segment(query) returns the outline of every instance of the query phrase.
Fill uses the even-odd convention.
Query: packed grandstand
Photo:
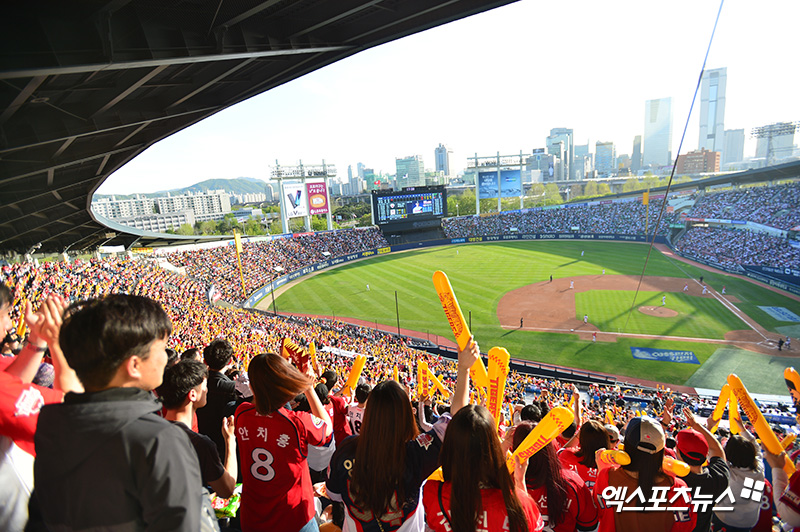
[[[372,386],[397,377],[419,409],[419,431],[435,435],[435,423],[446,420],[447,398],[441,397],[433,403],[420,395],[418,369],[422,360],[450,391],[459,389],[458,361],[426,351],[424,341],[329,319],[281,316],[239,307],[245,297],[283,273],[295,272],[328,259],[389,246],[377,227],[293,235],[246,243],[242,254],[245,289],[243,293],[233,246],[175,251],[159,255],[56,262],[4,264],[0,270],[7,285],[15,288],[10,317],[14,324],[20,323],[27,302],[36,307],[54,294],[73,301],[102,297],[111,293],[145,296],[161,303],[173,325],[167,345],[179,353],[195,348],[201,351],[222,338],[230,345],[234,357],[228,373],[234,378],[248,369],[248,364],[261,353],[279,353],[285,338],[307,348],[313,341],[321,367],[334,371],[341,388],[359,355],[369,355],[360,383]],[[604,444],[585,449],[588,453],[616,442],[628,419],[645,413],[661,420],[668,437],[693,424],[694,420],[679,413],[682,406],[703,417],[710,416],[717,397],[680,394],[661,386],[651,387],[622,383],[606,385],[580,381],[581,393],[573,398],[576,383],[511,371],[507,378],[501,424],[510,436],[525,419],[536,423],[559,405],[582,404],[575,440],[569,443],[571,431],[552,444],[576,447],[558,454],[563,467],[580,473],[574,483],[588,494],[601,468],[593,459],[585,462],[574,457],[591,439],[582,435],[601,427]],[[443,228],[448,238],[525,233],[568,232],[621,234],[644,234],[647,207],[637,200],[444,219]],[[800,249],[775,233],[717,227],[698,227],[672,233],[674,250],[689,257],[704,258],[730,268],[746,264],[800,268]],[[711,192],[695,199],[687,209],[664,216],[657,232],[666,235],[673,223],[683,219],[723,217],[728,220],[751,221],[786,232],[800,223],[800,189],[796,183],[745,191]],[[786,404],[761,405],[769,420],[785,423],[793,415]],[[334,506],[333,513],[319,512],[320,520],[344,525]],[[212,286],[229,305],[213,305],[209,297]],[[648,227],[653,227],[658,219],[658,209],[650,205]],[[52,372],[42,371],[36,382],[52,385]],[[547,519],[546,496],[538,495],[540,513]],[[362,514],[345,499],[348,519]],[[596,514],[580,530],[592,530],[599,522]],[[342,413],[332,409],[330,415],[335,429]],[[241,499],[243,513],[253,506],[252,499]],[[762,201],[754,210],[752,198],[780,197]],[[666,446],[674,456],[675,440],[670,437]],[[321,488],[317,488],[317,499],[329,502]],[[231,517],[230,507],[221,508],[219,515]],[[8,337],[3,354],[13,349]],[[535,482],[529,480],[528,489],[535,493]],[[481,401],[472,388],[472,400]],[[243,526],[235,520],[228,526]],[[329,491],[336,485],[328,480]]]

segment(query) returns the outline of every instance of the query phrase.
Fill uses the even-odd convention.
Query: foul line
[[[512,326],[500,326],[505,330],[519,330],[537,332],[553,332],[575,334],[583,333],[588,334],[596,332],[599,335],[610,335],[623,337],[627,337],[651,339],[666,339],[680,341],[690,341],[704,343],[746,344],[758,345],[762,342],[756,342],[737,340],[732,340],[675,336],[655,335],[636,333],[626,333],[595,330],[548,328],[526,327],[521,328]]]

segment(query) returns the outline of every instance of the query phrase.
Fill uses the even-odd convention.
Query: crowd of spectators
[[[6,265],[0,268],[4,282],[15,288],[8,323],[17,324],[29,303],[35,309],[44,301],[59,296],[71,301],[99,297],[113,293],[143,296],[160,302],[172,324],[165,344],[179,353],[192,348],[207,352],[207,346],[221,340],[230,345],[232,363],[220,365],[231,378],[247,370],[250,361],[265,352],[280,352],[281,340],[288,338],[305,347],[314,342],[321,366],[333,374],[324,380],[332,392],[337,390],[350,399],[351,391],[342,392],[341,387],[353,365],[353,354],[366,354],[369,358],[362,374],[362,383],[372,386],[392,378],[394,370],[417,411],[420,435],[419,445],[438,451],[448,419],[448,399],[438,394],[435,399],[418,397],[416,367],[423,360],[451,391],[458,390],[463,368],[455,361],[411,348],[407,339],[337,321],[277,316],[236,308],[210,307],[206,299],[206,287],[196,280],[162,269],[155,260],[119,259]],[[667,389],[591,385],[579,394],[574,384],[511,371],[506,384],[505,401],[500,427],[509,444],[516,428],[525,422],[535,424],[554,406],[572,404],[576,409],[577,424],[552,445],[576,448],[563,456],[589,456],[580,452],[580,445],[588,445],[581,435],[584,425],[594,430],[605,423],[616,425],[598,449],[612,446],[613,434],[625,433],[625,423],[643,413],[662,418],[667,435],[676,435],[685,425],[696,426],[673,413],[682,402],[694,411],[707,406],[708,402],[685,396],[679,397]],[[530,475],[519,496],[523,501],[527,488],[542,515],[547,518],[546,494]],[[564,458],[560,467],[594,479],[601,466],[588,458],[572,464]],[[251,470],[259,479],[269,475],[270,463],[255,453],[264,449],[255,448]],[[358,519],[367,524],[378,522],[373,518],[368,518],[355,507],[347,507],[347,519]],[[570,475],[570,482],[589,493],[594,481]],[[470,415],[485,418],[488,412],[473,404],[457,420]],[[538,513],[532,510],[527,515],[529,530],[539,530]],[[224,475],[229,482],[233,477],[230,456],[226,453]],[[237,428],[220,419],[229,440]],[[235,432],[240,445],[256,434]],[[329,512],[318,512],[322,520],[342,520]],[[479,404],[482,400],[473,387],[470,391],[471,402]],[[399,524],[384,521],[381,529],[396,530]],[[451,479],[460,478],[449,469],[444,478],[446,487]],[[191,423],[192,410],[184,410],[185,425]],[[201,477],[188,472],[184,480],[190,483]],[[182,457],[180,467],[189,470],[193,465]],[[596,525],[598,517],[596,513],[589,519],[589,529]],[[288,441],[281,438],[276,443],[282,450]],[[270,511],[280,513],[286,504],[280,504]],[[318,499],[325,500],[324,490],[317,489]],[[191,395],[192,401],[201,404],[201,396]],[[105,508],[99,514],[108,515],[116,510]],[[328,416],[336,427],[335,412]],[[53,514],[45,511],[44,520],[51,519]],[[367,399],[366,424],[371,403]],[[240,403],[240,409],[246,409],[249,403]],[[321,434],[315,443],[325,443]],[[215,475],[223,471],[218,463]],[[328,397],[326,387],[321,399]],[[433,530],[438,524],[429,522]],[[299,465],[306,468],[304,459]]]
[[[695,227],[687,231],[675,244],[675,248],[680,254],[712,262],[731,269],[736,269],[744,265],[753,265],[782,268],[800,269],[800,247],[791,245],[789,240],[764,233],[744,230]]]
[[[690,211],[689,216],[704,218],[750,221],[784,230],[788,230],[800,225],[800,182],[770,186],[753,186],[718,192],[710,192],[701,197]]]
[[[483,216],[466,216],[443,219],[442,224],[446,237],[455,238],[511,234],[562,232],[598,233],[631,235],[636,234],[645,234],[645,225],[650,235],[659,217],[659,206],[657,201],[650,204],[648,220],[648,208],[639,201],[621,202],[505,212]],[[668,226],[669,217],[665,215],[662,219],[658,234],[664,234]]]
[[[185,267],[188,276],[216,289],[225,301],[234,304],[241,303],[252,293],[278,276],[294,271],[315,263],[352,253],[383,247],[389,245],[378,228],[361,228],[328,232],[299,234],[291,237],[244,243],[241,258],[245,289],[243,293],[235,249],[231,246],[169,253],[165,258],[174,266]]]

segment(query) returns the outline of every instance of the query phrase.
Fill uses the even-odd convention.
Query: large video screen
[[[436,219],[446,216],[446,192],[443,186],[436,187],[409,187],[400,192],[378,191],[373,191],[373,207],[376,224],[381,225],[410,222],[417,220]]]

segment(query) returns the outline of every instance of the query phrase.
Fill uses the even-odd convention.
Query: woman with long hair
[[[331,461],[329,478],[326,485],[329,499],[344,502],[345,510],[344,532],[357,531],[361,532],[422,531],[424,526],[423,512],[417,512],[422,483],[437,468],[439,452],[451,414],[446,414],[439,418],[430,431],[419,434],[407,392],[398,382],[389,380],[379,383],[372,390],[366,405],[359,435],[346,439],[335,453]],[[451,411],[454,416],[468,401],[469,369],[481,353],[473,340],[458,355],[458,363],[456,389],[451,401]]]
[[[578,473],[589,488],[593,488],[597,475],[597,465],[595,458],[596,450],[609,448],[609,438],[603,424],[595,420],[590,420],[580,426],[578,435],[579,447],[562,448],[558,455],[564,467]]]
[[[681,478],[670,476],[662,470],[666,438],[659,421],[648,417],[636,417],[629,421],[625,431],[624,446],[626,452],[630,457],[630,464],[622,466],[607,466],[602,462],[593,493],[600,509],[600,519],[598,532],[618,532],[636,531],[659,532],[687,532],[693,530],[696,523],[696,515],[692,510],[690,490]]]
[[[332,422],[314,390],[314,380],[311,375],[302,373],[279,355],[269,353],[255,356],[249,364],[248,373],[254,403],[245,402],[238,407],[235,414],[235,423],[243,485],[240,510],[241,526],[244,532],[268,530],[292,532],[308,532],[318,530],[315,514],[314,495],[306,458],[309,445],[323,445],[331,440]],[[302,391],[308,401],[312,413],[288,411],[285,405]]]
[[[494,420],[488,409],[479,405],[468,405],[454,415],[447,430],[440,457],[444,482],[429,480],[423,489],[423,499],[427,528],[435,532],[474,532],[478,530],[508,530],[512,532],[536,532],[544,527],[536,505],[524,489],[524,465],[517,463],[518,486],[508,469],[495,428]]]
[[[594,530],[598,522],[598,513],[594,504],[591,491],[576,472],[563,467],[559,460],[553,443],[551,442],[530,458],[525,478],[527,491],[537,505],[545,525],[554,532],[569,532]],[[528,422],[523,422],[516,426],[513,433],[512,448],[516,449],[533,429],[535,424]]]

